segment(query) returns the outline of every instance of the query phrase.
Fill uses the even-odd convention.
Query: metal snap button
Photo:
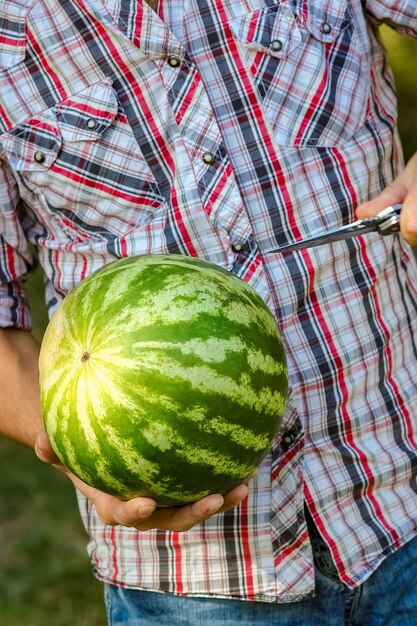
[[[233,252],[238,253],[242,252],[245,248],[245,242],[241,241],[237,241],[233,243],[232,244],[232,248]]]
[[[86,125],[89,130],[93,130],[96,129],[98,124],[96,119],[91,118],[87,120]]]
[[[211,152],[205,152],[202,157],[202,159],[206,164],[210,164],[214,163],[215,159],[215,155]]]
[[[272,40],[270,43],[270,49],[276,52],[281,51],[283,47],[282,41],[277,39],[276,40]]]
[[[178,56],[174,55],[170,55],[167,60],[168,64],[172,67],[175,68],[179,66],[181,62],[181,60]]]
[[[38,163],[42,163],[46,160],[46,156],[44,152],[37,150],[34,154],[34,160]]]
[[[281,446],[284,450],[288,450],[294,442],[296,438],[296,434],[291,431],[287,431],[289,432],[284,433],[281,439]]]
[[[321,26],[321,32],[326,35],[330,34],[332,30],[332,28],[330,24],[326,22],[324,22]]]

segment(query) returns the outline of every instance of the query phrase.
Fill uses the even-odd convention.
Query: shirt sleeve
[[[33,265],[33,259],[18,216],[20,201],[17,184],[11,172],[0,156],[0,327],[11,327],[30,330],[32,322],[24,284],[25,277],[28,271]]]
[[[386,23],[400,33],[417,39],[417,4],[416,0],[365,0],[364,4],[366,13],[375,21],[379,23]]]

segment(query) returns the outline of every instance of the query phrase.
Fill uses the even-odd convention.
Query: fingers
[[[53,465],[58,469],[66,473],[77,489],[93,503],[102,522],[108,525],[121,525],[135,528],[142,531],[156,529],[183,532],[208,519],[215,514],[224,512],[239,505],[248,495],[248,483],[251,478],[257,475],[257,469],[248,477],[246,481],[224,496],[217,494],[210,495],[194,503],[178,507],[157,507],[155,501],[149,498],[139,497],[126,501],[97,490],[82,481],[62,465],[52,449],[45,432],[41,431],[36,439],[35,450],[39,459]]]
[[[226,511],[240,504],[248,496],[248,486],[244,484],[239,486],[224,497],[219,494],[210,495],[194,503],[178,507],[156,507],[156,503],[151,499],[138,497],[128,501],[122,501],[115,497],[99,491],[87,485],[72,474],[68,473],[68,475],[76,487],[88,498],[92,501],[95,506],[97,514],[104,523],[110,525],[121,525],[134,528],[141,531],[157,529],[182,532],[190,529],[196,525],[203,522],[215,514]]]
[[[397,178],[392,184],[385,188],[383,192],[373,199],[358,206],[356,210],[356,216],[360,219],[364,219],[375,215],[387,207],[395,204],[402,203],[407,192],[405,187],[401,178]]]
[[[156,528],[181,532],[189,530],[194,526],[204,521],[219,511],[224,503],[224,499],[221,495],[217,494],[208,496],[201,500],[192,504],[178,507],[157,508],[152,516],[135,528],[142,530],[148,530]]]
[[[224,497],[219,494],[211,495],[192,504],[180,507],[158,508],[155,511],[148,519],[135,526],[140,530],[148,530],[156,528],[181,532],[189,530],[194,526],[205,521],[215,514],[227,511],[241,503],[248,496],[248,486],[244,484],[238,487]]]
[[[114,496],[105,493],[87,484],[70,472],[66,473],[76,488],[94,504],[97,513],[103,523],[109,525],[119,525],[136,527],[141,521],[148,518],[154,511],[156,507],[155,501],[149,498],[139,497],[126,501],[121,500]]]
[[[413,246],[417,246],[417,180],[416,182],[415,188],[408,194],[403,203],[403,208],[401,214],[400,222],[401,234],[407,242]]]
[[[403,207],[401,213],[400,224],[401,234],[407,242],[413,245],[417,245],[417,152],[410,160],[402,173],[387,187],[375,198],[358,206],[356,214],[359,219],[362,219],[373,216],[386,207],[395,204],[402,203]]]
[[[219,513],[224,512],[233,508],[237,506],[248,496],[249,490],[248,484],[244,483],[236,488],[224,497],[224,502],[220,509],[216,512]]]

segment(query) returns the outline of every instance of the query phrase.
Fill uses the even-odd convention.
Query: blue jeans
[[[417,626],[417,539],[410,541],[401,549],[386,559],[372,576],[358,588],[351,590],[339,581],[328,550],[319,535],[313,530],[312,540],[315,559],[316,581],[316,598],[289,604],[276,604],[204,598],[183,597],[144,591],[125,589],[106,584],[105,594],[108,617],[110,626],[293,626]]]

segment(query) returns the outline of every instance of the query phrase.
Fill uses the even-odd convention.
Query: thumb
[[[35,443],[35,452],[38,458],[42,461],[46,463],[55,464],[60,464],[59,460],[52,448],[45,431],[41,430],[38,434]]]
[[[362,219],[373,217],[381,211],[389,206],[402,203],[407,193],[406,189],[403,186],[400,177],[396,179],[377,196],[371,200],[363,203],[358,206],[355,212],[357,218]]]

